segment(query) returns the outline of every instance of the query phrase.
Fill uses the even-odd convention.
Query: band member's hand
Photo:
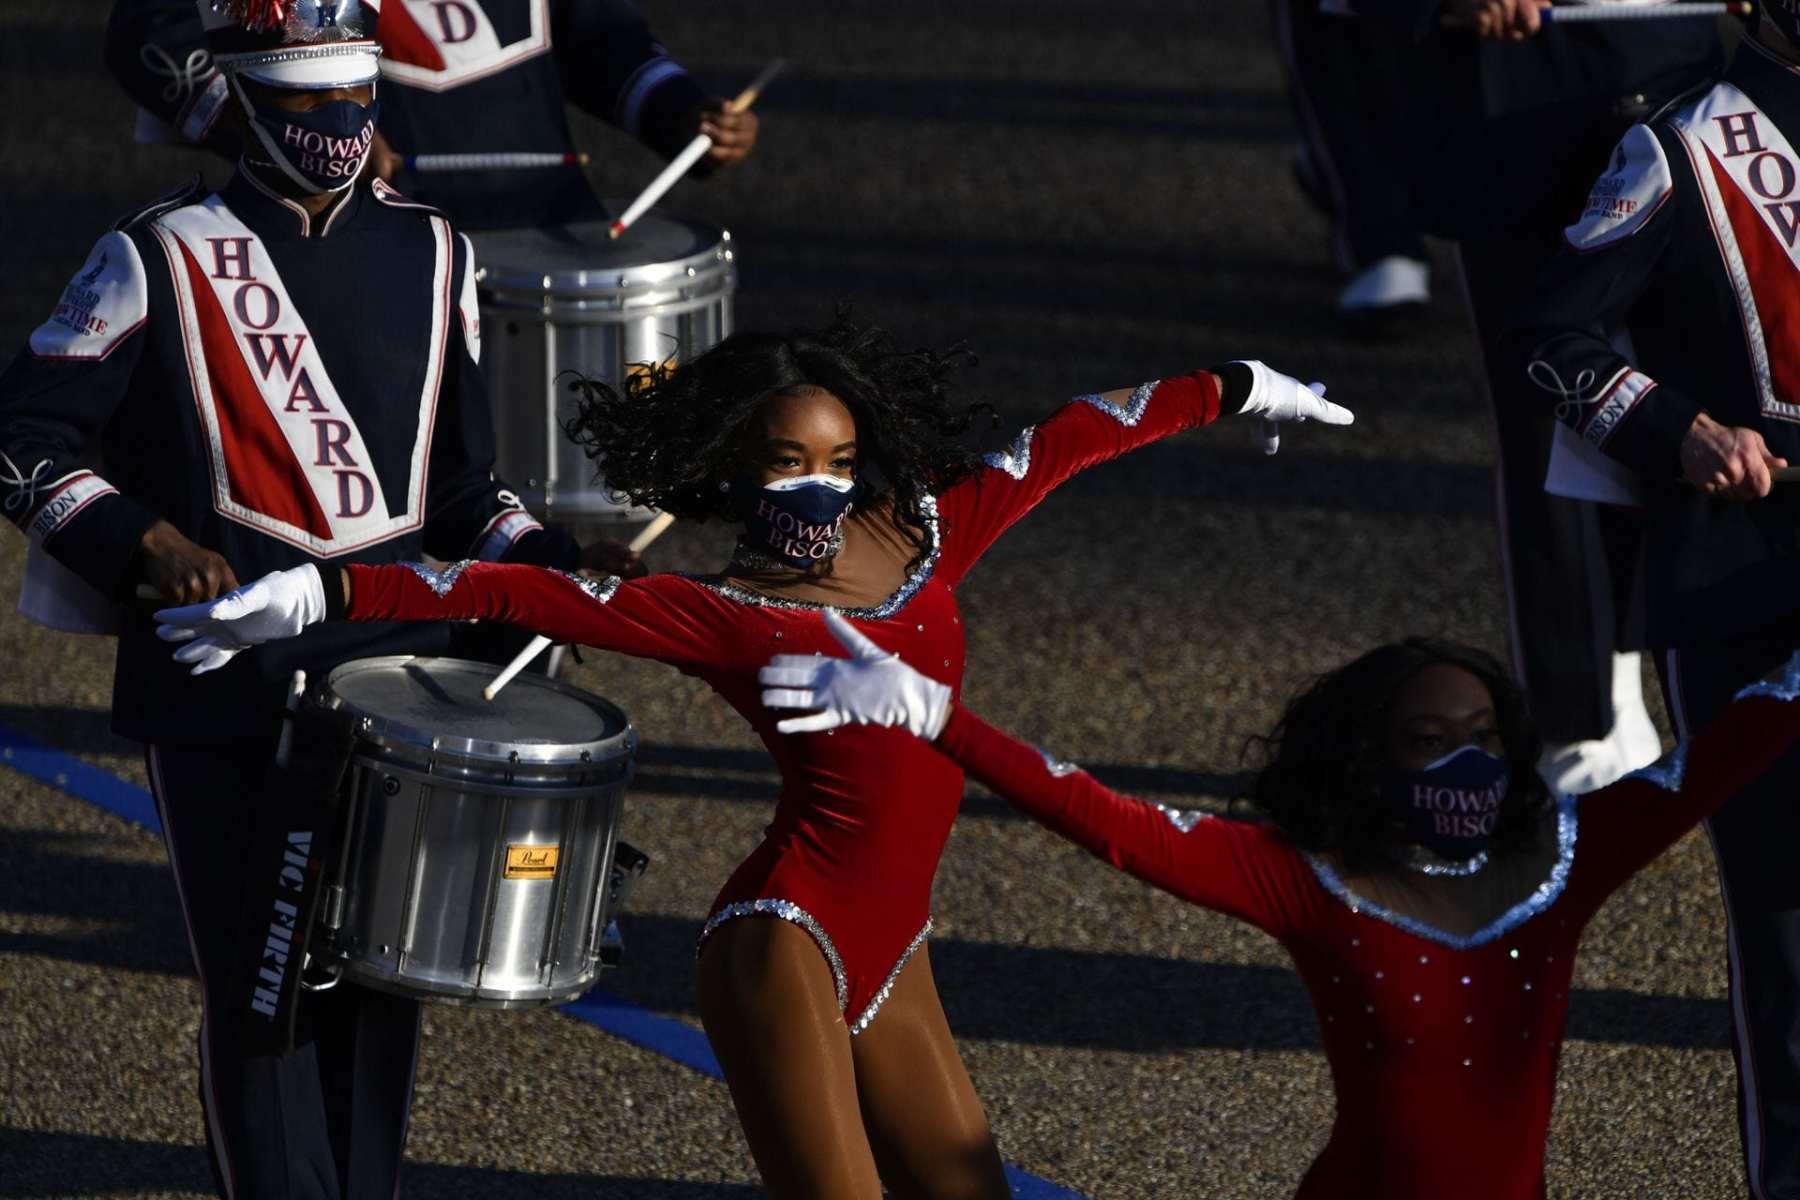
[[[704,134],[712,139],[713,144],[704,161],[716,168],[729,168],[741,164],[753,150],[758,136],[759,120],[753,111],[738,112],[729,110],[724,101],[716,98],[699,105],[688,117],[689,124],[695,133]]]
[[[138,553],[144,580],[165,600],[181,604],[191,604],[208,600],[239,585],[228,562],[220,555],[191,541],[167,521],[158,521],[142,536]]]
[[[1316,382],[1306,385],[1255,360],[1245,360],[1217,369],[1222,385],[1222,406],[1229,411],[1235,403],[1237,413],[1258,418],[1258,432],[1265,454],[1275,454],[1279,448],[1279,423],[1315,420],[1328,425],[1351,425],[1355,418],[1350,411],[1325,399],[1326,384]],[[1244,371],[1230,368],[1247,368],[1247,378]]]
[[[1723,500],[1748,501],[1767,496],[1772,486],[1771,469],[1788,466],[1787,460],[1770,453],[1760,433],[1747,428],[1723,426],[1702,412],[1694,421],[1680,446],[1679,457],[1684,480],[1711,496]]]
[[[374,177],[391,184],[395,176],[402,168],[404,164],[403,156],[393,149],[380,131],[376,130],[374,134],[370,153],[364,168],[363,176],[364,180]]]
[[[828,631],[849,652],[850,658],[829,658],[806,655],[776,655],[759,673],[759,681],[766,686],[761,698],[766,707],[819,710],[807,716],[785,718],[777,723],[779,733],[804,733],[834,729],[845,724],[868,724],[903,728],[927,740],[935,739],[948,720],[953,689],[919,673],[894,654],[882,650],[836,612],[826,609],[823,615]]]
[[[1491,40],[1522,40],[1538,33],[1542,25],[1541,12],[1543,0],[1444,0],[1441,22],[1447,27],[1473,30],[1479,37]]]
[[[323,621],[327,611],[323,577],[316,566],[308,564],[289,570],[271,573],[212,602],[159,610],[155,615],[159,623],[156,636],[168,642],[188,642],[173,654],[177,662],[194,665],[190,674],[199,675],[226,665],[238,652],[271,640],[294,636],[310,625]],[[342,586],[336,572],[333,583]]]
[[[582,548],[580,559],[580,567],[584,573],[591,572],[628,579],[638,578],[648,574],[647,568],[640,554],[624,544],[600,537]]]

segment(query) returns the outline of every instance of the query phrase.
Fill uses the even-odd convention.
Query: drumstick
[[[1771,483],[1781,483],[1800,482],[1800,466],[1788,466],[1770,469]]]
[[[489,702],[540,654],[552,644],[552,639],[538,634],[483,690],[484,698]],[[676,519],[673,514],[666,512],[660,514],[628,543],[627,550],[639,554],[671,527]]]
[[[587,165],[590,160],[586,153],[500,153],[421,154],[405,156],[402,160],[405,169],[417,173],[469,171],[488,171],[547,168],[571,165]]]
[[[711,138],[700,133],[684,148],[609,227],[609,238],[617,239],[664,195],[713,145]],[[762,91],[786,66],[785,60],[777,59],[767,65],[746,88],[724,106],[725,111],[733,113],[744,112],[752,106]]]
[[[292,675],[289,694],[287,698],[287,715],[284,715],[275,760],[277,766],[285,769],[288,765],[291,754],[294,726],[293,714],[298,712],[304,697],[306,682],[306,674],[304,670],[296,670]]]
[[[1540,9],[1541,20],[1546,24],[1591,23],[1598,22],[1713,17],[1724,15],[1747,17],[1755,10],[1751,0],[1707,0],[1700,2],[1678,0],[1671,3],[1621,3],[1601,4],[1589,3],[1551,6]]]

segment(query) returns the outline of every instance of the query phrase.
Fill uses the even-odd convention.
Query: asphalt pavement
[[[790,0],[645,4],[663,40],[704,80],[728,96],[777,54],[795,66],[763,99],[763,145],[737,175],[679,186],[668,204],[731,228],[740,257],[739,328],[817,323],[841,300],[920,345],[967,340],[980,356],[965,395],[997,406],[1009,433],[1069,397],[1249,356],[1316,379],[1358,414],[1352,430],[1298,429],[1271,460],[1232,422],[1152,448],[1072,482],[1000,544],[960,590],[969,630],[968,701],[992,720],[1133,791],[1189,805],[1221,803],[1238,783],[1244,737],[1267,728],[1296,685],[1375,643],[1410,633],[1446,634],[1502,651],[1506,634],[1491,505],[1489,428],[1451,256],[1439,249],[1432,307],[1409,338],[1363,345],[1337,328],[1324,228],[1289,179],[1295,137],[1262,7],[1078,0]],[[1284,1197],[1325,1139],[1334,1106],[1311,1009],[1281,950],[1263,934],[1137,885],[975,792],[966,804],[938,876],[931,955],[949,1017],[1008,1161],[1089,1197]],[[197,1000],[174,890],[156,838],[49,785],[0,768],[0,1196],[204,1196],[203,1125],[193,1083]],[[558,1012],[496,1013],[436,1007],[430,1011],[408,1154],[407,1196],[734,1200],[759,1193],[723,1085]],[[1607,904],[1583,944],[1549,1152],[1552,1196],[1721,1198],[1741,1196],[1718,894],[1705,841],[1692,835]],[[101,0],[0,4],[0,347],[18,347],[115,216],[217,162],[131,143],[132,109],[100,65]],[[758,837],[776,788],[766,757],[734,715],[699,684],[652,665],[594,654],[570,677],[626,707],[645,737],[625,835],[655,857],[626,923],[627,962],[607,986],[654,1012],[694,1025],[692,942],[717,885]],[[31,626],[0,611],[0,723],[141,783],[139,751],[107,732],[111,644]],[[649,154],[585,117],[578,128],[604,192],[627,196],[657,169]],[[728,535],[679,527],[654,548],[659,570],[717,566]],[[15,594],[24,540],[0,536],[0,597]]]

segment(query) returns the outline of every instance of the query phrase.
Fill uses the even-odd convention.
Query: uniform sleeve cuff
[[[684,120],[693,110],[711,99],[685,70],[675,70],[654,86],[636,107],[635,133],[639,140],[665,158],[674,158],[691,138]],[[695,174],[705,174],[706,163],[696,163]]]
[[[1649,481],[1665,482],[1681,476],[1680,449],[1695,420],[1703,410],[1699,404],[1667,385],[1653,383],[1632,410],[1623,416],[1601,445],[1605,453],[1628,466]]]
[[[160,519],[157,514],[110,488],[46,530],[41,538],[44,550],[108,598],[123,599],[138,579],[138,554],[144,534]],[[42,509],[32,524],[44,519]]]

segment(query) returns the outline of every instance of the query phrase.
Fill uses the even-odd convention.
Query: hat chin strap
[[[256,109],[234,72],[226,72],[227,80],[248,117],[248,126],[268,156],[268,162],[275,167],[304,194],[310,196],[333,195],[353,187],[361,173],[351,177],[337,187],[321,188],[296,169],[275,141],[255,118]],[[366,151],[363,159],[365,164],[369,155]]]

